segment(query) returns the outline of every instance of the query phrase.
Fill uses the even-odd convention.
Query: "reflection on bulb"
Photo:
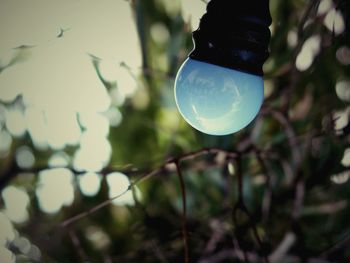
[[[258,113],[262,103],[264,94],[264,89],[262,77],[199,61],[188,58],[181,67],[177,75],[175,83],[175,98],[177,106],[181,114],[188,123],[196,129],[204,133],[212,135],[225,135],[233,133],[247,126],[255,117]]]

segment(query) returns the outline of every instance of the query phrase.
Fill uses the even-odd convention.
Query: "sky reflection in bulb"
[[[185,62],[180,69],[176,78],[175,85],[175,97],[177,105],[181,114],[190,125],[202,132],[213,135],[225,135],[236,132],[245,127],[253,120],[258,113],[262,103],[264,95],[263,81],[262,77],[194,60],[189,58]]]

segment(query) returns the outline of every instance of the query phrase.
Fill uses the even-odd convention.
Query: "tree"
[[[8,62],[2,54],[0,73],[0,165],[0,183],[3,209],[0,215],[1,259],[5,262],[14,254],[18,262],[80,262],[345,262],[349,261],[349,144],[349,90],[350,82],[349,1],[282,1],[270,0],[270,7],[273,20],[269,59],[265,65],[265,100],[259,116],[248,127],[233,135],[220,137],[208,136],[194,130],[181,119],[174,104],[173,85],[176,72],[192,47],[190,17],[184,15],[191,7],[188,2],[166,0],[132,1],[99,3],[86,2],[87,7],[58,4],[45,7],[54,14],[63,13],[68,21],[48,43],[26,42],[12,52]],[[124,61],[110,59],[113,50],[118,54],[131,49],[136,42],[142,59],[132,61],[134,54]],[[45,84],[43,89],[24,89],[17,91],[9,88],[31,84]],[[103,32],[99,19],[113,30],[91,39],[91,32]],[[134,24],[124,24],[123,14],[132,11]],[[123,45],[123,39],[133,34],[132,27],[139,38]],[[95,48],[109,39],[118,47]],[[59,90],[66,79],[70,81],[70,91]],[[119,21],[117,36],[112,36],[114,25],[110,21]],[[92,20],[90,32],[85,30],[87,20]],[[14,10],[27,10],[31,7],[14,6]],[[197,0],[197,5],[205,10],[205,2]],[[39,140],[44,130],[46,141]],[[0,16],[0,20],[7,21],[8,16]],[[77,38],[82,46],[75,46]],[[9,30],[4,35],[10,39]],[[39,29],[33,28],[33,36]]]

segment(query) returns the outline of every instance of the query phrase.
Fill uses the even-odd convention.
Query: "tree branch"
[[[165,163],[158,168],[150,172],[145,174],[138,178],[129,185],[128,188],[118,195],[109,199],[108,199],[96,206],[87,211],[81,213],[73,217],[66,220],[59,225],[62,227],[66,227],[87,216],[92,214],[96,212],[102,208],[108,205],[113,201],[121,197],[138,184],[147,179],[154,176],[159,174],[162,172],[169,170],[169,164],[174,164],[178,163],[182,161],[193,159],[199,156],[207,154],[216,154],[220,152],[224,153],[228,156],[236,156],[238,153],[223,150],[216,148],[205,148],[197,151],[190,152],[176,158],[172,158],[168,159]]]

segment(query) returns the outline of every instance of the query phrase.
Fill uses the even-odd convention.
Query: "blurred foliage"
[[[76,186],[73,204],[52,215],[45,214],[40,209],[35,191],[38,186],[37,172],[46,166],[53,150],[43,151],[35,148],[28,135],[15,139],[8,154],[0,159],[1,171],[0,179],[3,190],[7,185],[15,185],[26,190],[30,197],[29,221],[15,225],[19,235],[27,238],[41,250],[41,262],[176,262],[182,262],[184,257],[181,229],[182,199],[178,177],[172,163],[163,166],[171,157],[180,158],[187,153],[205,148],[221,150],[212,153],[204,152],[180,163],[186,187],[188,242],[191,262],[251,262],[264,262],[264,256],[270,255],[270,262],[350,262],[350,204],[349,163],[341,162],[349,145],[349,97],[341,98],[336,90],[338,81],[350,81],[349,1],[336,0],[332,4],[342,15],[346,28],[339,34],[324,26],[325,14],[317,14],[319,1],[270,0],[270,5],[273,21],[270,59],[265,64],[266,98],[260,115],[245,129],[233,135],[221,137],[207,136],[192,129],[178,114],[173,97],[173,84],[177,70],[192,48],[191,29],[188,20],[182,16],[179,1],[134,0],[130,2],[139,35],[143,61],[142,74],[133,76],[139,88],[134,96],[127,99],[119,109],[123,117],[121,124],[110,128],[108,139],[112,147],[111,163],[101,172],[102,184],[97,196],[85,197]],[[142,194],[142,198],[136,198],[135,205],[109,205],[65,227],[59,226],[63,221],[90,209],[108,199],[108,187],[105,175],[112,171],[120,171],[134,180],[162,166],[156,175],[148,177],[137,184]],[[36,161],[31,175],[24,174],[18,166],[13,165],[16,148],[26,144],[32,148]],[[296,62],[305,44],[313,35],[319,38],[319,50],[314,52],[312,64],[304,70],[297,69]],[[232,220],[233,207],[240,202],[237,186],[239,177],[242,181],[244,208],[233,216],[237,216],[235,225]],[[17,255],[18,262],[29,262],[14,244],[8,244],[8,248]],[[151,31],[157,25],[167,37],[156,40]],[[77,148],[65,148],[65,153],[72,157]],[[238,160],[227,157],[228,152],[238,153]],[[107,90],[119,85],[104,81]],[[341,92],[349,94],[350,84]],[[99,74],[99,64],[97,59],[94,66]],[[76,185],[80,174],[74,176]],[[254,229],[262,241],[257,240]],[[12,105],[3,103],[4,108]]]

